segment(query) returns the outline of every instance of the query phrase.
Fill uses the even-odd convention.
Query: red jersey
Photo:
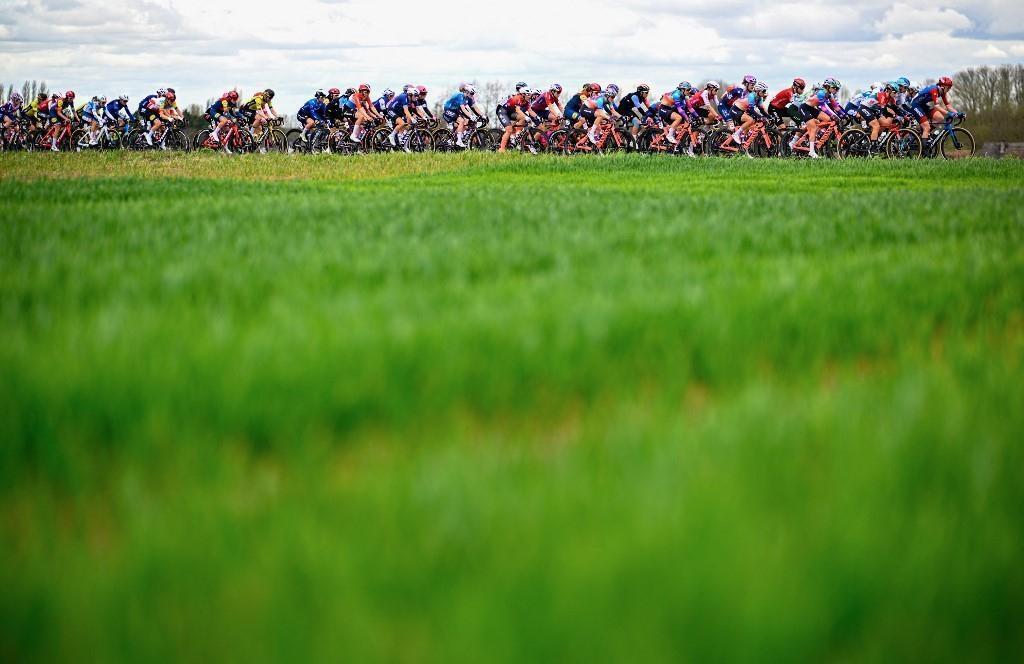
[[[781,110],[791,103],[794,93],[792,87],[788,87],[776,94],[769,104],[770,106]]]

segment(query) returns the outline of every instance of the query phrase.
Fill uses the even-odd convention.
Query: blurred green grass
[[[1024,310],[1024,167],[1013,162],[829,163],[527,158],[490,155],[400,155],[362,159],[129,155],[0,155],[0,531],[3,535],[0,656],[14,661],[323,660],[744,660],[1010,660],[1024,649],[1015,617],[1024,606],[1022,465]]]

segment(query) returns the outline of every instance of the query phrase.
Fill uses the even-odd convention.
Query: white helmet
[[[476,91],[475,86],[471,84],[464,84],[463,89],[464,93],[468,95],[475,95]]]
[[[762,81],[758,81],[754,86],[753,91],[761,93],[767,93],[768,89],[766,84]]]
[[[709,89],[712,89],[716,90],[720,89],[720,84],[716,81],[712,80],[707,82],[705,87]]]

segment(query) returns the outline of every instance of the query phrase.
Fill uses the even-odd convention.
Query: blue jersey
[[[444,103],[444,110],[449,111],[459,111],[461,107],[471,105],[471,102],[467,99],[466,95],[461,92],[457,92]]]
[[[567,117],[578,114],[582,105],[582,100],[579,94],[577,94],[572,96],[565,106],[565,116]]]
[[[90,100],[84,107],[82,111],[84,115],[89,115],[98,118],[103,118],[103,108],[105,107],[98,102]]]
[[[307,101],[300,109],[298,113],[318,121],[322,121],[326,109],[326,105],[315,98],[314,98]]]
[[[105,109],[107,114],[112,118],[116,118],[123,112],[127,113],[127,105],[118,98],[107,103]]]
[[[938,85],[932,85],[923,87],[911,102],[911,106],[917,106],[926,108],[935,104],[940,98],[944,103],[949,104],[945,94],[939,89]]]
[[[374,108],[379,112],[382,113],[386,110],[389,100],[382,96],[376,100],[373,104]]]
[[[138,113],[144,113],[149,105],[153,100],[157,99],[157,95],[153,94],[145,97],[141,100],[138,106]]]
[[[352,101],[351,97],[347,97],[343,96],[340,100],[339,105],[343,107],[348,110],[356,110],[356,102]]]
[[[387,109],[395,113],[402,113],[408,107],[413,106],[407,94],[406,93],[402,93],[393,98],[391,102],[388,102]]]

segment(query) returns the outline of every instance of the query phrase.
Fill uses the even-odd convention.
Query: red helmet
[[[600,84],[598,83],[590,83],[589,86],[591,91],[594,92],[600,92],[602,88]]]
[[[364,92],[369,93],[371,89],[369,85],[370,84],[362,83],[364,84],[360,84],[358,88],[359,92]]]
[[[231,101],[237,101],[239,97],[238,92],[233,90],[229,92],[228,91],[227,98]]]
[[[953,87],[953,81],[949,76],[944,76],[938,79],[937,84],[944,87],[951,88]]]
[[[65,95],[65,98],[70,99],[74,99],[76,94],[72,91],[67,91]]]
[[[427,88],[426,87],[421,85],[417,88],[421,97],[426,96],[428,92]]]
[[[337,96],[341,94],[341,93],[340,89],[336,87],[333,87],[329,89],[328,94],[331,96]]]
[[[792,84],[793,86],[801,89],[805,88],[806,85],[804,80],[803,79],[798,77],[794,79]]]

